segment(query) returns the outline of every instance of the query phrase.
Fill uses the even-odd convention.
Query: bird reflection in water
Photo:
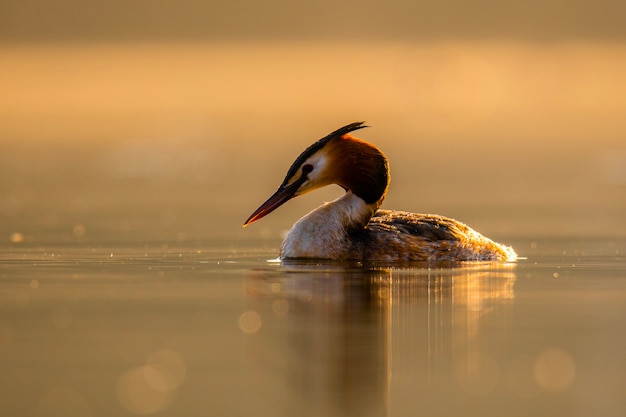
[[[453,375],[465,391],[484,385],[479,338],[482,318],[493,313],[501,314],[512,301],[515,278],[514,264],[473,264],[449,268],[395,268],[389,268],[356,264],[321,264],[302,262],[283,263],[273,269],[251,271],[245,284],[249,306],[263,319],[263,327],[250,342],[255,352],[273,352],[263,357],[272,359],[260,365],[283,370],[284,384],[293,403],[287,411],[307,415],[345,415],[376,416],[389,415],[389,394],[393,376],[419,375],[426,386]]]

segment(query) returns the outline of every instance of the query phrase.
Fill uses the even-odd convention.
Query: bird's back
[[[348,257],[355,259],[362,259],[392,261],[441,261],[488,260],[510,261],[515,260],[517,254],[510,248],[499,244],[485,237],[461,222],[440,215],[420,214],[400,211],[378,210],[371,219],[364,229],[353,232],[350,239],[352,243]]]

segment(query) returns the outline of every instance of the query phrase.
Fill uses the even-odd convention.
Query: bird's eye
[[[304,174],[308,174],[309,173],[313,170],[313,166],[311,164],[307,164],[302,167],[302,171]]]

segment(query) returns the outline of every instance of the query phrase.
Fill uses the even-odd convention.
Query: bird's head
[[[380,205],[385,195],[389,182],[389,172],[387,159],[380,149],[373,145],[353,137],[348,133],[366,127],[361,121],[342,127],[316,142],[308,148],[295,160],[277,191],[246,220],[245,226],[269,214],[290,199],[330,184],[336,184],[360,197],[368,204]]]

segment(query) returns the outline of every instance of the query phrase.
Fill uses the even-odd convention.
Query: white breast
[[[351,226],[362,227],[368,222],[376,208],[372,205],[368,205],[359,197],[348,191],[345,195],[312,211],[297,221],[288,233],[282,245],[280,256],[284,258],[305,258],[338,259],[342,258],[342,254],[350,247],[347,230]]]

